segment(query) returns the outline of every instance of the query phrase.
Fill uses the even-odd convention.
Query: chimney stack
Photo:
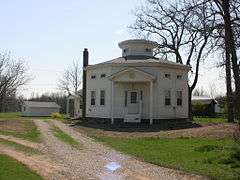
[[[82,117],[83,121],[86,121],[86,104],[87,88],[87,73],[86,68],[88,65],[89,55],[88,50],[86,47],[83,52],[83,80],[82,95]]]
[[[88,50],[89,49],[85,48],[83,54],[83,67],[87,67],[88,66],[88,62],[89,56]]]

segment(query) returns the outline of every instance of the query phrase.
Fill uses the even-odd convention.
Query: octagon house
[[[93,121],[99,121],[115,123],[118,122],[128,122],[133,123],[148,122],[151,124],[164,120],[181,119],[188,119],[188,73],[191,67],[169,61],[156,58],[153,55],[153,50],[159,45],[155,42],[139,39],[135,40],[128,40],[118,43],[122,51],[122,56],[112,60],[93,65],[88,65],[88,53],[86,48],[84,51],[85,55],[84,62],[84,71],[86,72],[85,81],[85,117]]]

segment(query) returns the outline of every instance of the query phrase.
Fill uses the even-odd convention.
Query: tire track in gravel
[[[171,169],[158,166],[148,163],[137,160],[134,158],[127,155],[122,154],[100,143],[96,142],[92,139],[83,134],[78,132],[73,128],[66,125],[61,122],[53,120],[52,123],[59,128],[64,132],[80,142],[84,150],[73,150],[77,152],[70,153],[66,152],[67,149],[63,148],[64,153],[69,154],[68,158],[72,160],[72,170],[76,166],[80,173],[83,172],[87,177],[95,179],[135,179],[143,180],[150,179],[157,179],[172,180],[179,179],[183,180],[202,179],[207,179],[201,176],[193,175],[180,171]],[[121,167],[114,171],[108,170],[105,166],[110,163],[116,163]]]

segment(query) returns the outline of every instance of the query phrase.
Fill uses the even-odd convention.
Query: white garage
[[[51,114],[55,112],[59,112],[60,106],[54,102],[42,102],[28,101],[24,101],[23,105],[22,106],[22,112],[23,116],[51,116]]]

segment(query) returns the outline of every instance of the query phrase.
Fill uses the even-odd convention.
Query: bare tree
[[[193,93],[194,96],[206,96],[207,94],[204,90],[203,88],[198,88],[194,90]]]
[[[20,87],[26,84],[30,79],[25,63],[23,61],[14,59],[11,57],[9,53],[0,53],[0,112],[4,111],[6,107],[8,102],[7,100],[11,98],[16,96],[16,94]]]
[[[234,119],[234,113],[233,108],[235,103],[235,108],[240,106],[240,94],[239,89],[240,87],[239,68],[237,57],[236,48],[240,48],[240,20],[239,16],[240,12],[240,1],[236,0],[211,0],[204,2],[208,5],[206,6],[214,4],[212,10],[217,16],[218,22],[216,23],[217,35],[215,34],[213,35],[216,42],[216,45],[220,47],[221,51],[223,50],[225,55],[224,61],[220,65],[225,66],[226,74],[227,99],[228,115],[228,121],[233,123]],[[233,72],[234,79],[235,84],[235,88],[236,94],[234,99],[233,93],[232,86],[232,70]],[[240,110],[237,108],[237,114],[239,114]]]
[[[159,45],[156,54],[159,54],[166,58],[175,60],[178,63],[187,65],[193,67],[192,76],[193,80],[191,84],[189,84],[189,118],[192,119],[192,110],[191,99],[192,93],[197,84],[198,80],[200,62],[206,58],[209,52],[213,49],[210,42],[215,20],[215,15],[211,13],[211,7],[206,7],[206,3],[198,4],[193,0],[188,1],[180,0],[176,2],[157,0],[146,0],[146,6],[136,10],[136,23],[130,27],[145,37],[151,38],[158,41]]]
[[[72,65],[72,66],[65,70],[65,71],[61,79],[59,79],[58,86],[59,89],[63,91],[68,93],[69,95],[73,93],[77,93],[81,88],[82,78],[82,74],[81,67],[78,63],[77,61],[74,61]]]

